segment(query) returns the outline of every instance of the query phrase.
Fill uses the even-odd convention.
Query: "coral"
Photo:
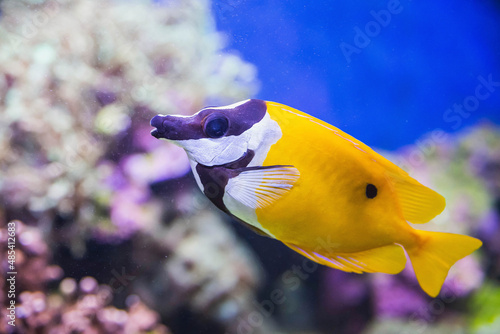
[[[497,333],[500,329],[500,284],[489,282],[483,285],[477,295],[475,295],[472,301],[473,308],[472,325],[472,333],[478,334],[483,333]]]
[[[113,299],[111,287],[104,285],[99,285],[93,277],[84,277],[78,285],[73,278],[66,278],[60,282],[58,292],[46,292],[49,282],[60,279],[63,273],[60,267],[51,264],[52,254],[39,229],[35,227],[29,227],[19,221],[12,221],[7,225],[3,220],[0,229],[0,246],[2,254],[7,254],[8,238],[8,231],[12,231],[15,236],[14,248],[15,256],[11,268],[7,257],[3,258],[0,267],[0,273],[2,277],[13,277],[6,272],[15,272],[15,295],[17,295],[15,328],[18,333],[38,332],[65,333],[72,332],[101,333],[168,333],[167,328],[159,323],[159,315],[143,304],[137,296],[128,296],[128,311],[120,310],[110,305]],[[6,289],[1,285],[0,298],[0,305],[7,305],[5,301],[16,300],[5,295]],[[0,312],[2,319],[7,319],[7,308],[3,306]],[[7,332],[7,322],[3,320],[0,324],[0,331]],[[14,228],[8,229],[6,226],[14,226]]]
[[[178,205],[187,209],[169,228],[154,230],[137,241],[136,247],[148,254],[135,253],[134,262],[141,266],[141,275],[136,275],[132,283],[136,292],[145,300],[155,305],[155,309],[160,309],[166,314],[175,314],[177,310],[187,307],[197,313],[207,315],[229,328],[229,332],[235,332],[240,321],[254,310],[254,305],[250,302],[255,298],[252,292],[258,287],[261,277],[257,261],[249,251],[240,245],[241,241],[234,237],[211,211],[206,209],[206,200],[195,194],[186,194],[182,200],[187,202]],[[151,284],[151,277],[155,277],[161,284]],[[254,333],[266,333],[266,325],[260,330]]]
[[[11,221],[10,226],[15,225],[14,235],[11,240],[15,243],[8,243],[9,236],[6,222],[0,221],[0,248],[2,254],[7,254],[8,250],[15,250],[15,270],[9,269],[8,257],[6,256],[1,258],[0,267],[0,277],[6,277],[7,272],[17,271],[24,274],[17,278],[16,283],[16,288],[23,290],[39,290],[44,289],[49,282],[61,278],[63,274],[62,269],[56,265],[52,265],[52,254],[47,244],[43,239],[43,235],[38,228],[27,226],[19,221]],[[9,244],[15,247],[7,249]]]
[[[205,204],[191,202],[199,191],[191,178],[184,177],[190,168],[184,152],[176,146],[158,141],[150,135],[149,119],[157,113],[191,114],[208,104],[224,104],[248,98],[257,89],[256,68],[235,55],[224,51],[223,36],[216,31],[207,0],[175,0],[157,4],[148,0],[127,1],[49,0],[21,1],[5,0],[0,3],[2,16],[0,22],[0,158],[0,212],[6,221],[19,219],[19,242],[26,242],[18,248],[19,274],[18,305],[25,328],[56,328],[51,319],[59,319],[62,333],[72,326],[77,330],[86,323],[93,323],[93,332],[124,332],[164,331],[163,327],[155,327],[160,318],[173,320],[177,305],[184,305],[185,311],[204,315],[207,322],[216,323],[220,332],[236,323],[236,318],[253,310],[250,302],[261,277],[256,261],[247,249]],[[136,294],[141,295],[154,312],[140,302],[128,303],[128,310],[118,310],[118,305]],[[62,270],[73,277],[62,280],[59,290],[52,290],[45,280],[61,279]],[[131,282],[124,280],[116,263],[123,264],[127,272],[133,267],[137,268]],[[80,288],[69,294],[64,292],[75,284],[80,279]],[[154,320],[141,327],[138,319],[142,317]],[[96,287],[91,293],[83,288],[91,281]],[[110,283],[98,286],[95,280]],[[127,253],[111,250],[127,248]],[[55,254],[53,262],[48,254]]]
[[[122,310],[109,305],[112,299],[112,290],[107,285],[99,285],[93,277],[83,277],[78,284],[73,278],[66,278],[60,283],[59,292],[47,295],[39,291],[33,292],[25,291],[20,294],[17,310],[18,316],[17,329],[22,332],[34,332],[67,333],[71,332],[84,333],[143,333],[166,334],[171,332],[163,325],[158,323],[159,315],[144,305],[137,296],[130,296],[127,300],[127,310]]]
[[[130,237],[139,227],[131,227],[129,232],[120,233],[123,224],[122,215],[114,214],[109,221],[106,211],[111,202],[119,201],[112,196],[118,190],[102,181],[105,174],[126,174],[125,182],[143,194],[142,201],[147,201],[149,184],[155,181],[176,177],[188,170],[187,160],[171,146],[162,146],[147,134],[149,119],[156,113],[191,114],[210,101],[226,102],[243,99],[255,90],[255,68],[233,55],[221,52],[222,38],[214,30],[206,1],[173,1],[160,8],[145,0],[122,3],[107,1],[49,0],[28,5],[15,1],[3,1],[0,25],[0,106],[1,110],[0,157],[4,177],[0,187],[0,199],[9,220],[14,216],[32,224],[34,215],[43,221],[52,221],[58,216],[71,220],[77,226],[65,231],[64,239],[71,241],[102,227],[104,234],[117,233],[117,239]],[[154,216],[156,208],[145,208],[143,214]],[[132,225],[142,224],[140,215],[131,218]],[[81,252],[76,241],[73,245],[75,251]]]

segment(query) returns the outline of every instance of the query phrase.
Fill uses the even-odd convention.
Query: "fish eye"
[[[222,115],[210,115],[204,124],[204,131],[207,136],[211,138],[219,138],[225,135],[229,127],[229,123],[227,118]]]

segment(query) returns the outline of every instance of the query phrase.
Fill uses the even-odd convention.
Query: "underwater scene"
[[[469,334],[500,334],[500,2],[387,0],[381,1],[133,0],[0,0],[0,333],[287,334]]]

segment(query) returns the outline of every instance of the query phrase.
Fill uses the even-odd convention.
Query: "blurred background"
[[[366,333],[499,333],[500,325],[500,2],[366,1],[360,4],[336,1],[166,0],[2,0],[0,4],[0,270],[0,333]],[[284,103],[329,122],[370,145],[447,198],[447,209],[434,221],[418,228],[469,234],[484,240],[483,248],[454,265],[439,297],[431,298],[421,291],[410,268],[398,275],[357,275],[315,265],[278,242],[256,235],[218,211],[202,195],[195,183],[183,150],[150,136],[149,120],[158,113],[190,115],[207,105],[223,105],[253,97]],[[16,267],[16,327],[8,325],[9,281],[10,264]],[[9,263],[9,227],[16,225],[15,264]]]

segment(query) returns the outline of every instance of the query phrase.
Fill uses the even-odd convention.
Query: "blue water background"
[[[500,87],[496,87],[489,97],[472,106],[469,117],[445,112],[456,104],[463,104],[465,99],[470,103],[474,102],[475,90],[480,83],[478,75],[500,83],[500,3],[492,1],[400,1],[399,6],[393,1],[313,1],[291,0],[287,1],[215,0],[213,6],[218,29],[226,33],[229,50],[236,50],[243,58],[257,65],[261,87],[257,98],[284,103],[329,122],[370,145],[386,149],[392,149],[413,143],[424,134],[438,128],[450,132],[460,131],[484,118],[500,123]],[[367,23],[370,42],[366,46],[358,40],[358,52],[346,57],[340,46],[343,42],[355,47],[356,28],[366,33]],[[379,13],[390,6],[397,9],[383,25],[377,22],[371,12]]]

